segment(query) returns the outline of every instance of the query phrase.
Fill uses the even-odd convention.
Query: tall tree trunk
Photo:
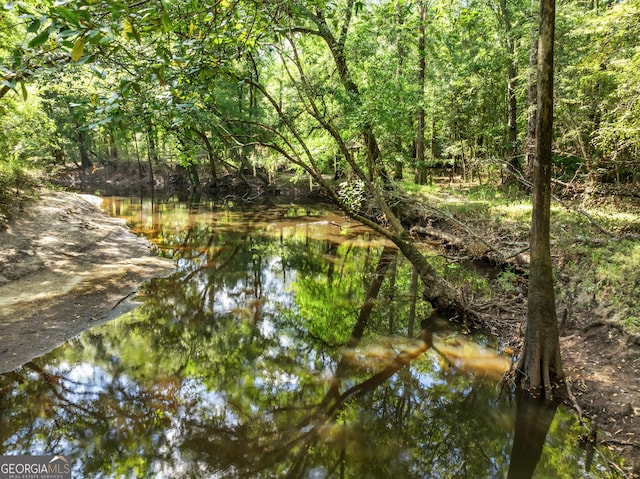
[[[115,162],[118,162],[120,158],[114,131],[111,128],[108,133],[109,151],[109,158]]]
[[[527,324],[523,352],[518,369],[520,373],[520,385],[534,395],[541,394],[550,401],[553,397],[553,386],[563,381],[563,373],[560,353],[550,247],[550,223],[551,167],[553,128],[553,56],[554,44],[555,0],[541,0],[539,41],[538,76],[538,109],[536,161],[534,163],[534,182],[532,219],[530,239],[531,262],[529,282]]]
[[[404,73],[404,59],[406,55],[406,48],[401,34],[398,34],[396,47],[397,49],[398,63],[396,67],[396,83],[399,89],[402,81],[402,77]],[[402,180],[404,175],[403,169],[404,163],[402,157],[397,157],[394,161],[394,180]],[[400,33],[405,23],[404,7],[399,1],[396,5],[396,15],[398,30]],[[395,139],[396,147],[399,155],[404,151],[403,141],[401,136],[399,133]]]
[[[154,171],[153,165],[158,163],[158,156],[155,138],[155,131],[151,122],[149,122],[147,126],[147,132],[148,160],[150,171],[150,176],[149,183],[152,189],[155,186]]]
[[[218,179],[217,170],[215,162],[216,158],[216,154],[214,149],[206,133],[197,129],[193,128],[191,129],[204,143],[209,161],[209,165],[211,177],[211,183],[214,187],[216,184]],[[253,85],[251,89],[254,89]]]
[[[77,132],[79,153],[81,162],[81,168],[86,169],[93,167],[93,164],[89,156],[89,148],[88,144],[89,140],[86,130],[83,129],[78,126]]]
[[[141,160],[140,155],[139,147],[137,137],[137,132],[134,132],[133,135],[134,142],[138,167],[139,180],[140,179],[141,180],[143,176],[143,169]]]
[[[416,174],[415,179],[417,184],[426,184],[427,178],[425,164],[425,113],[424,104],[425,94],[424,96],[426,66],[425,37],[426,6],[424,1],[418,2],[419,14],[418,41],[418,48],[419,66],[418,75],[419,103],[417,115],[416,148]]]
[[[80,160],[80,167],[84,170],[94,167],[90,159],[89,154],[89,138],[86,130],[82,128],[81,120],[76,117],[72,108],[69,104],[68,108],[74,123],[77,133],[77,143]]]
[[[531,43],[529,63],[528,88],[527,97],[527,136],[525,148],[525,163],[524,176],[529,182],[533,182],[533,168],[536,152],[537,97],[537,74],[538,52],[538,29],[535,25],[531,27]]]
[[[508,9],[506,0],[500,0],[500,12],[505,31],[505,47],[508,59],[507,72],[507,139],[508,143],[507,150],[507,160],[509,167],[507,182],[511,184],[519,174],[521,170],[520,160],[518,155],[517,128],[517,96],[516,92],[517,72],[516,41],[513,30],[510,13]]]
[[[509,60],[507,85],[508,97],[508,154],[511,173],[519,174],[521,171],[520,159],[518,153],[517,108],[517,93],[516,95],[517,71],[515,45],[515,40],[510,34],[507,40],[507,44]]]

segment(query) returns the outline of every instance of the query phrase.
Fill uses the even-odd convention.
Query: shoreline
[[[176,269],[172,261],[152,255],[152,245],[145,239],[137,236],[130,231],[123,220],[110,217],[100,209],[101,199],[97,196],[58,192],[47,192],[24,208],[0,235],[0,346],[0,373],[10,372],[36,357],[43,355],[92,326],[108,321],[136,307],[136,303],[132,298],[142,283],[152,278],[169,274]]]

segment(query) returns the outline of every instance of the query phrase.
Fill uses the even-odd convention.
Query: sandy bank
[[[57,192],[45,194],[18,214],[0,235],[0,373],[9,371],[49,351],[91,326],[115,317],[134,307],[131,296],[146,279],[168,274],[174,270],[173,262],[154,256],[151,245],[128,230],[123,220],[112,218],[100,211],[100,197]]]

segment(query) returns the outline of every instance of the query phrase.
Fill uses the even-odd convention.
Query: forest
[[[640,310],[637,304],[640,220],[637,212],[640,191],[640,1],[556,0],[304,0],[282,1],[242,0],[30,0],[4,3],[0,16],[0,224],[10,221],[16,206],[43,187],[109,185],[176,191],[184,197],[230,198],[248,204],[291,192],[332,203],[394,244],[422,282],[422,295],[438,313],[470,327],[489,328],[512,341],[519,361],[508,378],[536,396],[565,398],[580,410],[566,376],[575,377],[577,365],[590,356],[575,357],[575,343],[566,358],[563,348],[581,334],[616,339],[607,360],[621,371],[600,399],[628,380],[637,386]],[[466,289],[453,287],[445,271],[420,251],[421,240],[445,244],[450,265],[466,260],[496,267],[503,295],[490,307]],[[632,387],[611,417],[625,417],[625,432],[640,424],[640,390]],[[637,436],[610,440],[633,458],[640,456]],[[499,310],[526,319],[526,327],[493,320]]]
[[[245,2],[220,0],[211,4],[194,1],[164,2],[5,2],[0,29],[3,191],[20,184],[19,171],[39,170],[47,173],[71,164],[87,168],[136,166],[134,173],[153,179],[165,165],[183,169],[184,188],[212,190],[223,175],[245,170],[262,172],[266,184],[281,171],[347,176],[352,166],[395,180],[409,178],[419,184],[428,183],[435,168],[444,167],[466,178],[528,185],[535,128],[538,19],[536,2],[497,1],[469,2],[378,1],[374,2]],[[631,195],[636,179],[638,132],[638,5],[634,2],[611,3],[564,1],[557,7],[553,162],[554,182]],[[361,162],[371,155],[375,166]]]

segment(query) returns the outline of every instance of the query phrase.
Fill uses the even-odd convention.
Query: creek
[[[496,386],[510,363],[495,338],[467,333],[435,315],[416,293],[409,264],[373,232],[327,207],[288,205],[243,209],[226,204],[106,197],[102,205],[110,215],[125,218],[132,229],[155,243],[160,254],[174,260],[178,269],[170,277],[153,279],[140,289],[137,309],[113,321],[90,329],[55,350],[0,377],[0,454],[65,454],[73,463],[73,478],[209,477],[376,478],[536,478],[617,477],[607,451],[579,447],[579,437],[584,431],[572,413],[563,408],[516,414],[516,400]],[[513,449],[517,421],[525,416],[530,438]]]

